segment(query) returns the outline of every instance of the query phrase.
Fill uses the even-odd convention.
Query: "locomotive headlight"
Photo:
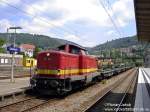
[[[60,75],[60,70],[58,68],[57,73],[57,75]]]
[[[50,56],[50,53],[45,54],[48,56]]]

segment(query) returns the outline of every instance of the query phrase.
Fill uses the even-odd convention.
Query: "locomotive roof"
[[[58,47],[58,48],[66,45],[69,45],[80,48],[81,49],[87,51],[87,49],[80,45],[73,43],[66,43],[68,44],[63,44],[59,46]]]

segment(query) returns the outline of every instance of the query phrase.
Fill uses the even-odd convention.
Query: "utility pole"
[[[10,38],[9,32],[9,28],[7,28],[7,42],[6,44],[8,47],[9,43],[9,36]]]
[[[14,77],[14,67],[15,61],[14,56],[15,58],[15,52],[12,52],[12,56],[11,67],[11,80],[9,81],[14,82],[15,82]],[[19,29],[23,29],[20,27],[10,27],[9,29],[15,30],[15,33],[13,41],[13,46],[11,47],[15,48],[15,43],[16,45],[15,41],[16,35],[16,30]]]

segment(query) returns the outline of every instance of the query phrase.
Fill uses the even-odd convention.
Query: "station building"
[[[0,53],[0,66],[11,66],[12,62],[12,54],[6,54]],[[22,62],[23,64],[23,55],[15,55],[14,61],[14,65],[17,66],[23,66]]]

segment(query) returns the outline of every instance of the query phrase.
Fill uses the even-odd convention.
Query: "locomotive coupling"
[[[30,83],[32,86],[36,86],[36,80],[32,78],[30,79]]]

